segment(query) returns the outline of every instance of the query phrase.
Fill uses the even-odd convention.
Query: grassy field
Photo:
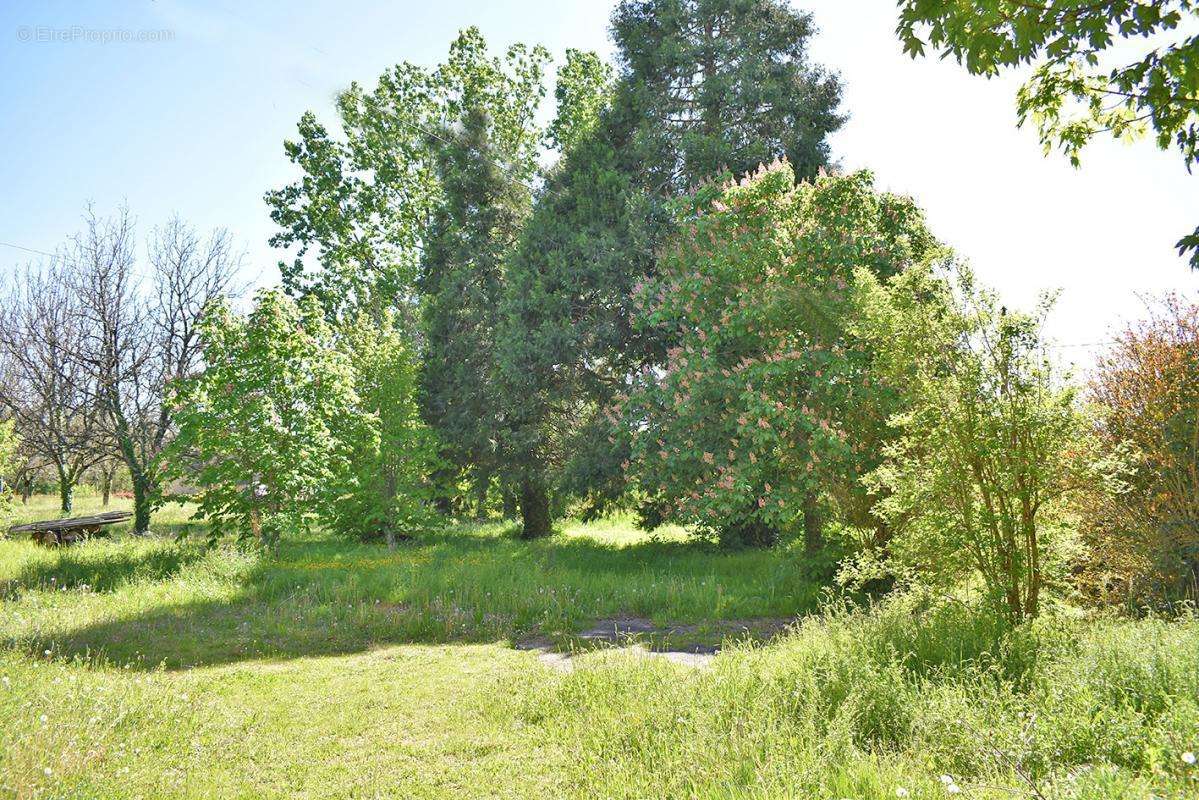
[[[531,544],[518,541],[501,525],[466,526],[429,534],[395,551],[297,534],[275,556],[120,536],[53,552],[20,540],[0,543],[0,795],[14,797],[540,797],[1050,798],[1199,797],[1199,770],[1183,756],[1199,750],[1199,620],[1101,620],[1063,613],[1013,631],[957,604],[922,612],[899,601],[858,612],[824,606],[791,551],[722,553],[687,543],[675,532],[654,540],[616,521],[568,525],[560,537]],[[598,649],[578,655],[566,672],[514,644],[533,637],[569,650],[586,627],[613,617],[641,617],[663,626],[688,622],[691,637],[723,637],[729,620],[797,619],[791,632],[767,644],[730,642],[707,666],[686,666],[625,649]],[[186,509],[174,509],[155,524],[163,535],[188,524]],[[55,515],[41,499],[23,518]]]

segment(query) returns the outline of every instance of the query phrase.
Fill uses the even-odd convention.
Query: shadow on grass
[[[121,586],[122,576],[160,574],[162,581],[177,577],[194,590],[194,599],[158,607],[135,599],[140,586],[127,586],[131,605],[151,609],[124,617],[119,610],[107,618],[41,638],[10,638],[7,643],[38,655],[49,649],[55,658],[85,657],[140,668],[165,667],[175,669],[252,660],[347,654],[390,644],[511,641],[534,633],[561,642],[606,616],[631,615],[672,623],[705,623],[724,619],[785,618],[813,609],[820,589],[803,579],[800,563],[787,550],[722,553],[692,543],[652,541],[616,546],[585,537],[560,536],[538,542],[522,542],[491,532],[459,529],[425,536],[396,550],[324,540],[288,541],[274,558],[259,558],[214,588],[211,581],[187,582],[194,558],[113,566],[109,586]]]
[[[85,589],[100,593],[112,592],[131,582],[168,580],[202,557],[202,551],[188,547],[174,547],[125,551],[108,548],[99,556],[93,552],[62,549],[54,562],[37,562],[23,568],[11,585],[17,594],[22,590],[58,589],[62,590]]]

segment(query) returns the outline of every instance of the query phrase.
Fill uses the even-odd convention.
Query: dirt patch
[[[515,643],[516,649],[538,652],[539,661],[562,671],[570,671],[576,667],[576,657],[595,650],[618,650],[638,656],[664,658],[673,662],[694,667],[707,666],[727,641],[765,642],[774,638],[786,630],[794,620],[781,618],[761,618],[738,620],[724,620],[699,624],[656,625],[649,618],[631,617],[617,617],[598,621],[582,632],[559,640],[543,635],[525,637]]]

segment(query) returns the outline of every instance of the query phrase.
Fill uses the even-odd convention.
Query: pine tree
[[[460,130],[438,134],[437,172],[446,199],[432,215],[419,284],[423,302],[424,357],[421,378],[422,400],[426,420],[437,430],[445,448],[443,458],[456,474],[469,470],[474,487],[477,516],[485,515],[487,494],[497,467],[497,407],[493,369],[495,340],[504,281],[504,262],[528,215],[531,198],[527,185],[520,179],[520,167],[502,152],[492,136],[490,117],[479,108],[467,111]]]

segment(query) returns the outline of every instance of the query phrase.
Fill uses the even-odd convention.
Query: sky
[[[281,147],[305,109],[332,123],[333,96],[353,80],[371,86],[384,69],[403,60],[431,66],[441,60],[458,29],[476,24],[496,52],[514,41],[545,44],[559,61],[568,46],[612,55],[606,26],[612,3],[598,0],[272,1],[194,0],[5,0],[0,12],[0,242],[51,252],[78,228],[87,202],[104,215],[125,203],[144,234],[176,213],[202,231],[226,227],[245,251],[243,281],[255,286],[277,283],[279,254],[266,243],[274,228],[262,196],[296,176]],[[1199,175],[1189,176],[1178,153],[1159,151],[1148,141],[1128,144],[1099,139],[1086,150],[1077,171],[1059,154],[1044,155],[1033,129],[1016,129],[1015,96],[1021,74],[991,80],[970,76],[953,61],[907,58],[895,35],[894,0],[794,0],[795,7],[812,12],[820,31],[809,46],[813,59],[842,76],[847,124],[830,139],[835,158],[844,169],[871,169],[880,188],[910,195],[925,209],[932,229],[1013,307],[1029,307],[1045,289],[1062,291],[1049,327],[1063,360],[1086,368],[1117,325],[1144,315],[1144,298],[1170,289],[1199,297],[1199,276],[1177,255],[1172,243],[1199,224]],[[43,256],[0,245],[0,279]]]

